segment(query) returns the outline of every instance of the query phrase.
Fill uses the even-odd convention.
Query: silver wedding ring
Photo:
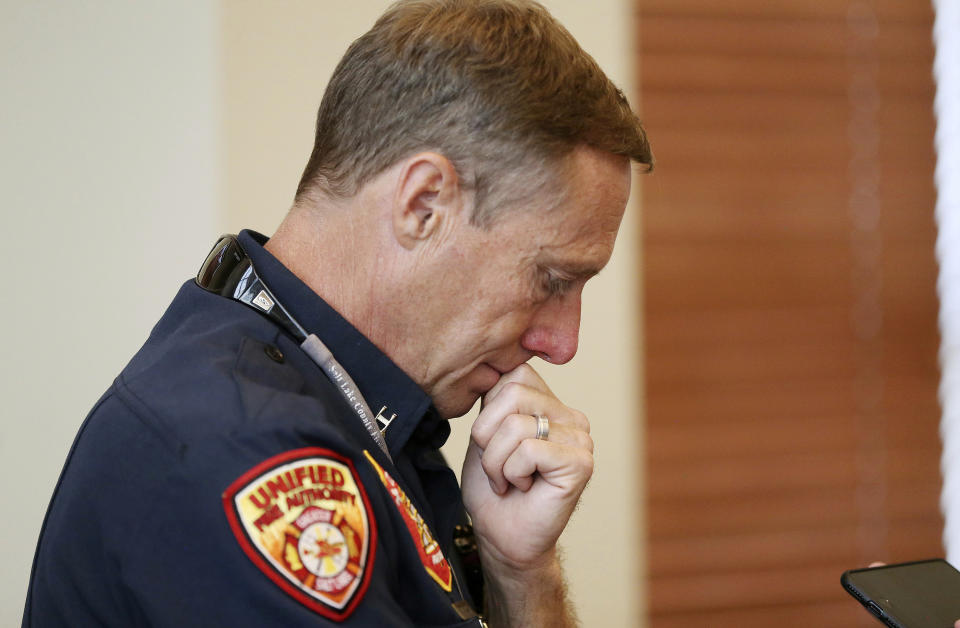
[[[537,420],[537,429],[535,438],[539,440],[547,440],[549,435],[549,421],[547,417],[539,414],[534,416]]]

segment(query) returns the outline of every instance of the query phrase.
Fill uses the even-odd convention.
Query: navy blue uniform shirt
[[[438,451],[450,432],[424,392],[386,356],[263,248],[264,236],[244,231],[239,238],[265,284],[303,327],[320,338],[355,381],[373,412],[396,417],[384,433],[392,461],[379,449],[336,386],[280,327],[248,306],[208,292],[189,280],[182,288],[143,346],[88,415],[71,449],[46,516],[33,565],[23,625],[38,628],[69,626],[163,627],[376,626],[477,626],[477,619],[462,619],[453,605],[469,596],[453,547],[453,530],[464,514],[456,478]]]

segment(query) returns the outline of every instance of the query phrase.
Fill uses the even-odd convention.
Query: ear
[[[392,216],[395,237],[404,248],[411,249],[441,232],[443,227],[452,225],[463,209],[463,198],[458,175],[451,161],[443,155],[432,152],[424,152],[415,155],[406,160],[400,172],[395,191]]]

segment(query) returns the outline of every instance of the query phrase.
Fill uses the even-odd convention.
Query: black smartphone
[[[890,628],[954,628],[956,620],[960,620],[960,572],[943,559],[933,559],[864,569],[851,570],[844,573],[841,579],[844,588],[880,620]]]

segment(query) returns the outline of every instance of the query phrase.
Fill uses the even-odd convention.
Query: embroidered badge
[[[270,579],[298,601],[328,618],[342,620],[349,616],[366,591],[373,565],[376,541],[376,529],[366,494],[349,460],[331,451],[318,448],[304,448],[275,456],[258,465],[233,482],[223,495],[223,506],[232,529],[246,554]]]
[[[397,483],[375,460],[366,449],[364,453],[376,471],[399,511],[408,530],[412,537],[422,563],[427,572],[445,591],[450,592],[452,585],[452,575],[450,566],[425,522],[411,501]]]

